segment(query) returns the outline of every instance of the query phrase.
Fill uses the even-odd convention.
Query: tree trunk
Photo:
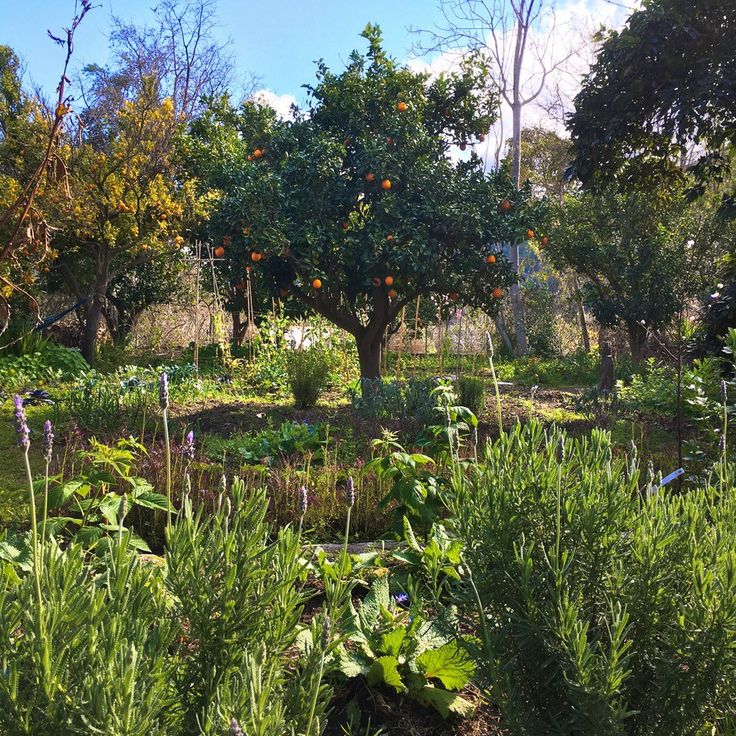
[[[647,340],[647,332],[645,327],[638,322],[632,322],[627,325],[630,349],[633,361],[637,364],[641,363],[644,356]]]
[[[590,351],[590,338],[585,315],[583,300],[578,281],[577,276],[573,276],[574,297],[577,308],[584,351],[588,354]]]
[[[237,346],[241,346],[243,341],[244,331],[241,326],[241,315],[240,311],[234,311],[231,313],[232,319],[232,340]]]
[[[81,352],[86,361],[91,365],[94,363],[97,340],[97,335],[102,313],[102,299],[99,294],[95,294],[91,300],[86,310],[85,319],[84,332]]]
[[[512,309],[514,321],[514,330],[517,356],[524,356],[528,354],[528,346],[523,309],[523,302],[519,284],[521,277],[520,246],[516,243],[510,245],[509,257],[518,281],[512,285],[510,292]],[[514,65],[514,83],[512,107],[512,143],[511,147],[512,165],[512,177],[517,190],[521,185],[521,109],[520,90],[518,82],[521,69],[520,61]]]
[[[494,317],[494,324],[507,352],[509,356],[513,356],[514,352],[514,348],[507,331],[503,319],[499,316]]]
[[[385,329],[380,331],[378,335],[371,333],[360,336],[356,336],[356,341],[360,366],[361,379],[377,380],[381,378],[381,345]]]
[[[85,310],[85,319],[84,332],[81,353],[90,365],[94,362],[99,327],[109,283],[109,265],[104,255],[100,254],[97,259],[95,281],[92,295]]]
[[[610,344],[606,339],[600,342],[600,353],[601,363],[598,387],[598,391],[602,393],[610,393],[613,389],[615,385],[615,368],[612,349]]]

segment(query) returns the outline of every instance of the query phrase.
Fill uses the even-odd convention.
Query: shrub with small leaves
[[[317,345],[303,350],[293,350],[288,354],[287,363],[288,382],[297,408],[310,408],[315,405],[328,384],[332,361],[328,353]]]

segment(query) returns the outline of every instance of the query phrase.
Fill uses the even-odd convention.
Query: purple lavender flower
[[[230,722],[230,736],[245,736],[245,734],[237,720],[233,717]]]
[[[23,402],[20,396],[15,395],[14,400],[14,419],[18,445],[26,451],[30,445],[30,434]]]
[[[345,503],[348,508],[353,508],[355,501],[355,485],[352,476],[349,476],[347,482],[345,492]]]
[[[330,643],[331,637],[331,621],[330,616],[326,614],[324,619],[321,640],[321,644],[323,651],[326,650]]]
[[[304,485],[300,487],[299,496],[299,510],[301,515],[304,516],[307,511],[309,503],[308,494],[308,489]]]
[[[159,404],[162,411],[168,410],[169,404],[169,382],[167,373],[163,372],[160,376],[159,381]]]
[[[394,595],[393,597],[397,605],[405,606],[409,604],[409,596],[405,593],[401,592]]]
[[[721,396],[723,404],[727,404],[728,400],[728,386],[726,380],[721,380]]]
[[[194,460],[195,454],[194,435],[194,431],[189,431],[186,436],[184,444],[182,450],[182,454],[186,461],[190,463]]]
[[[52,424],[50,420],[45,420],[43,427],[43,438],[42,442],[43,456],[47,465],[51,462],[53,450],[54,437]]]

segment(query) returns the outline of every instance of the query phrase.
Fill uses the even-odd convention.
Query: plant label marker
[[[684,468],[679,468],[662,479],[659,485],[660,489],[661,488],[684,474]]]

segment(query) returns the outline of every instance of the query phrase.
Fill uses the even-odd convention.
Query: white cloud
[[[262,89],[254,92],[253,99],[256,101],[273,108],[279,118],[287,120],[293,117],[291,106],[296,105],[296,99],[293,95],[287,94],[280,95],[268,89]]]

